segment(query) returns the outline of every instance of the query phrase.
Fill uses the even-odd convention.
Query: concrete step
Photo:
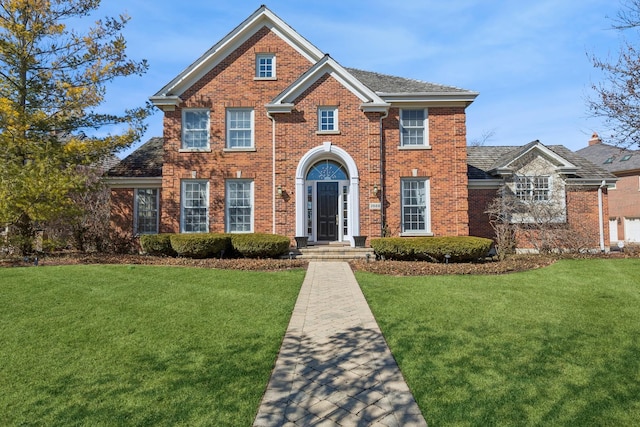
[[[318,246],[311,246],[306,248],[296,249],[292,249],[293,256],[297,259],[320,261],[344,261],[362,259],[367,259],[367,254],[370,260],[375,260],[374,252],[372,248],[353,248],[349,246],[341,245],[320,245]]]

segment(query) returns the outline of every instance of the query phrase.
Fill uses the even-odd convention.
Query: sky
[[[386,0],[325,0],[321,2],[280,0],[265,1],[229,0],[197,0],[178,2],[174,0],[131,0],[127,2],[103,0],[101,7],[91,18],[127,13],[131,19],[124,31],[130,59],[147,59],[150,69],[142,77],[132,76],[115,80],[107,86],[107,100],[102,108],[109,112],[121,112],[126,108],[139,106],[243,21],[263,4],[313,44],[344,66],[468,89],[480,94],[467,109],[467,138],[469,142],[487,145],[523,145],[534,140],[550,145],[562,144],[574,151],[586,146],[593,132],[606,133],[602,121],[589,116],[586,100],[593,96],[592,85],[603,80],[602,73],[593,67],[589,55],[615,60],[621,47],[622,35],[611,28],[621,5],[617,0],[449,0],[406,0],[398,3]],[[148,130],[141,142],[118,155],[124,156],[150,138],[162,135],[162,113],[158,109],[148,121]]]

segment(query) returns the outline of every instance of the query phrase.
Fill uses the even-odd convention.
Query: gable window
[[[182,111],[182,149],[209,149],[209,110],[199,109],[186,109]]]
[[[517,198],[522,201],[550,201],[550,181],[548,176],[518,176],[516,179],[515,193]]]
[[[254,120],[254,109],[242,108],[227,109],[227,147],[232,149],[237,148],[252,148],[254,144],[253,140],[254,128],[253,124]]]
[[[275,54],[257,54],[256,57],[256,78],[261,79],[273,79],[276,77],[275,58]]]
[[[335,107],[318,107],[318,132],[334,132],[338,131],[338,109]]]
[[[135,190],[134,215],[135,220],[134,229],[136,234],[154,234],[158,233],[158,188],[144,189],[140,188]]]
[[[429,183],[428,179],[401,179],[402,234],[426,234],[430,233],[430,224]]]
[[[253,181],[249,180],[227,180],[226,185],[226,224],[227,232],[232,233],[249,233],[253,231]]]
[[[182,182],[181,201],[181,232],[186,233],[199,233],[208,232],[209,227],[208,220],[208,216],[209,182],[200,180],[186,180]]]
[[[425,147],[429,146],[428,141],[428,109],[400,109],[400,125],[401,147]]]

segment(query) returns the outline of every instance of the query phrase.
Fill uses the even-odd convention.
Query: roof
[[[426,82],[418,80],[383,74],[351,68],[346,68],[347,71],[364,84],[379,95],[386,94],[417,93],[448,93],[475,94],[475,92],[455,87]]]
[[[544,145],[537,141],[534,141],[524,146],[473,146],[467,147],[468,178],[473,180],[492,179],[497,178],[493,171],[503,165],[507,164],[512,160],[517,158],[523,153],[529,150],[534,146],[538,145],[546,148],[575,167],[575,171],[571,177],[573,178],[599,180],[609,180],[615,178],[615,176],[581,156],[561,145]]]
[[[163,147],[163,138],[159,137],[153,137],[113,167],[107,173],[107,177],[116,177],[120,178],[129,177],[162,177],[163,156],[164,152]]]
[[[602,168],[616,175],[624,175],[625,172],[640,171],[640,150],[630,150],[602,143],[597,143],[578,150],[576,153]],[[621,160],[627,156],[631,156],[626,160]],[[608,158],[612,160],[607,162]]]

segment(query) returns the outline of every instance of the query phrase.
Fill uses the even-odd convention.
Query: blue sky
[[[322,2],[278,0],[268,2],[229,0],[179,2],[166,0],[118,2],[107,0],[92,18],[125,12],[132,18],[124,32],[130,57],[149,60],[150,69],[144,76],[119,79],[108,86],[105,110],[114,112],[141,104],[250,15],[263,3],[312,43],[344,66],[460,87],[479,92],[478,98],[467,110],[467,135],[469,141],[480,140],[490,134],[484,145],[522,145],[536,139],[547,145],[562,144],[573,150],[584,147],[594,130],[606,135],[601,122],[589,117],[585,100],[591,93],[590,84],[602,80],[601,74],[591,66],[587,53],[616,58],[620,45],[620,34],[610,28],[621,5],[615,0],[538,0],[534,1],[454,0],[406,0],[397,3],[386,0],[326,0]],[[149,129],[142,142],[153,136],[162,136],[162,113],[158,110],[149,120]]]

